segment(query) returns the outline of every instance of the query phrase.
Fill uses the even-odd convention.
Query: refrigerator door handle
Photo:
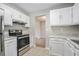
[[[1,33],[0,33],[1,36],[3,34]]]
[[[2,38],[1,40],[1,53],[2,51]]]
[[[3,37],[3,33],[0,32],[0,35],[2,35],[1,42],[1,53],[3,50],[3,45],[2,47],[3,43],[2,41]],[[1,22],[2,24],[2,19],[3,17],[1,15]]]

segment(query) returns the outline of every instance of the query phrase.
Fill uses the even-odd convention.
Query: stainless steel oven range
[[[29,43],[30,45],[29,34],[25,35],[23,35],[17,36],[17,52],[18,56],[20,56],[27,52],[30,48]]]

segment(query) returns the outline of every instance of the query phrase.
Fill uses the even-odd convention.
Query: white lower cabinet
[[[51,38],[49,42],[50,51],[49,52],[51,56],[63,56],[64,54],[64,40],[56,38]]]
[[[10,39],[12,40],[5,41],[5,56],[17,56],[17,45],[16,40],[12,39],[14,40]]]
[[[70,45],[72,44],[66,43],[65,45],[64,56],[74,56],[74,50],[72,46]]]
[[[5,49],[5,56],[17,56],[17,55],[16,51],[17,53],[16,46],[14,45],[9,45],[11,46],[7,46]]]
[[[56,42],[58,43],[54,42],[53,43],[51,46],[53,47],[50,47],[50,52],[51,50],[50,55],[55,56],[61,56],[62,55],[63,57],[64,53],[64,47],[63,43],[60,43]]]
[[[49,41],[49,48],[50,46],[49,50],[49,54],[52,56],[74,56],[74,50],[70,43],[66,40],[65,41],[62,37],[61,39],[59,38],[51,38]]]
[[[75,55],[78,56],[79,56],[79,49],[76,49],[75,51]]]

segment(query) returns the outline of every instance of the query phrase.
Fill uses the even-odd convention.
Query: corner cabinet
[[[74,49],[72,47],[73,45],[69,43],[69,40],[68,42],[66,38],[52,37],[54,38],[50,38],[49,43],[49,54],[52,56],[74,56]]]
[[[59,26],[72,25],[72,7],[66,7],[68,8],[64,8],[53,10],[50,11],[50,26]]]

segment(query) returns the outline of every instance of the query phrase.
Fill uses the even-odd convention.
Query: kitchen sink
[[[73,41],[75,43],[79,45],[79,40],[75,40],[74,39],[70,40]]]

